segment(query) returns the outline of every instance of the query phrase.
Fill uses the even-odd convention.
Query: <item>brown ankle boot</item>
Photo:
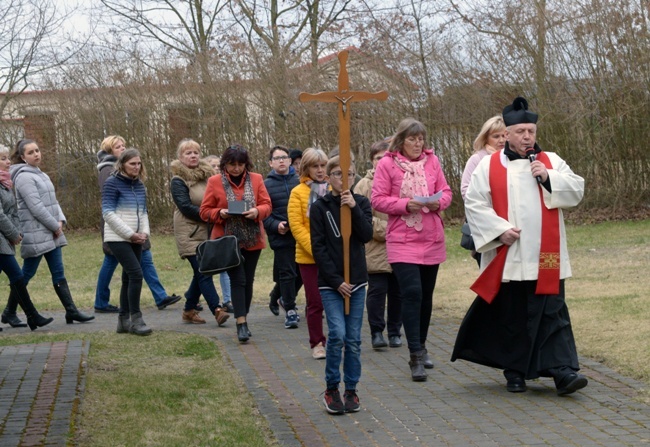
[[[215,318],[219,326],[222,326],[228,319],[230,315],[222,308],[218,307],[215,311]]]
[[[205,324],[206,322],[205,320],[200,317],[198,312],[194,309],[192,309],[187,311],[183,311],[182,316],[182,320],[184,323],[195,324]]]

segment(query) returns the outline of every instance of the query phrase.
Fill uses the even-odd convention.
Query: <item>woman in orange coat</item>
[[[262,175],[251,172],[252,166],[247,150],[238,143],[227,148],[221,157],[220,164],[221,175],[210,176],[200,210],[201,219],[214,224],[211,235],[211,240],[226,235],[233,235],[237,237],[244,262],[237,267],[228,271],[231,283],[232,299],[237,326],[237,335],[240,342],[247,342],[251,335],[246,320],[252,300],[255,270],[262,250],[266,245],[262,222],[271,213],[271,201],[264,184]],[[248,209],[241,214],[231,214],[228,210],[228,201],[245,201]]]

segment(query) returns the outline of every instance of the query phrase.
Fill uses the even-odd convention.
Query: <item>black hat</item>
[[[289,155],[291,159],[292,163],[297,159],[302,157],[302,151],[298,149],[292,149],[289,154]]]
[[[516,97],[512,104],[505,107],[502,113],[504,122],[506,126],[512,126],[510,125],[529,123],[534,124],[538,121],[538,116],[536,113],[528,111],[528,103],[526,99],[522,97]]]

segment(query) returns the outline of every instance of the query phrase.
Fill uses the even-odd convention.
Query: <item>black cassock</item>
[[[560,280],[560,291],[559,295],[535,295],[536,281],[527,281],[502,283],[499,293],[490,305],[478,296],[469,309],[461,324],[452,355],[451,360],[461,359],[496,368],[514,370],[524,374],[526,379],[551,376],[549,370],[553,368],[568,367],[579,371],[578,358],[568,310],[564,298],[564,280]]]

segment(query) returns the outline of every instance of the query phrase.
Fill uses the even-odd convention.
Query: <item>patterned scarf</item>
[[[13,185],[13,182],[12,182],[10,173],[7,171],[0,171],[0,183],[8,189],[11,189]]]
[[[402,182],[400,189],[400,198],[412,198],[416,196],[428,197],[429,195],[424,166],[428,158],[425,154],[420,160],[415,161],[405,160],[401,160],[397,157],[392,158],[396,165],[405,173]],[[428,208],[424,207],[419,211],[400,216],[409,228],[413,228],[417,231],[422,231],[423,227],[422,222],[423,217],[422,212],[427,213],[431,211]]]
[[[308,201],[307,214],[308,218],[310,214],[310,208],[313,203],[319,198],[324,196],[327,192],[328,185],[327,182],[318,182],[314,180],[309,180],[304,183],[308,186],[310,186],[310,193]]]
[[[232,215],[225,220],[224,231],[225,235],[236,235],[240,247],[245,249],[255,246],[258,242],[259,238],[261,234],[258,222],[240,215]],[[256,203],[251,180],[250,175],[245,175],[245,181],[243,199],[249,206],[249,208],[255,207]],[[230,183],[226,175],[222,175],[222,182],[226,195],[228,201],[233,201],[237,200]]]

